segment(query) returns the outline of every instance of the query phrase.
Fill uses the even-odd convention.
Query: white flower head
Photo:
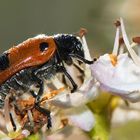
[[[106,54],[102,56],[100,56],[98,60],[91,66],[93,76],[99,81],[100,85],[101,88],[114,93],[116,95],[122,96],[125,99],[127,99],[133,102],[140,101],[140,59],[139,57],[133,49],[132,47],[134,47],[134,43],[130,44],[125,31],[124,24],[122,18],[121,18],[117,27],[117,30],[115,39],[114,48],[112,54]],[[122,36],[123,40],[128,52],[124,53],[119,51],[119,38],[120,30],[121,28]],[[129,58],[128,54],[129,52],[130,56]]]

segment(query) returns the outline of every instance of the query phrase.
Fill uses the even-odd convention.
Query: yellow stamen
[[[50,91],[50,93],[48,93],[42,98],[41,103],[42,103],[47,100],[55,96],[61,92],[64,91],[65,88],[63,87],[61,88],[60,88],[56,90]]]
[[[64,127],[68,125],[68,120],[69,119],[65,118],[61,120],[61,122],[63,126],[61,127]]]
[[[113,66],[116,66],[117,62],[117,56],[113,54],[109,54],[110,60]]]
[[[27,100],[25,100],[19,99],[17,102],[17,104],[24,109],[25,108],[29,108],[33,107],[33,106],[35,102],[35,98],[31,97]],[[53,98],[55,96],[61,92],[66,88],[63,87],[56,90],[53,90],[46,94],[45,95],[41,100],[40,103],[42,104],[46,102],[46,100]]]

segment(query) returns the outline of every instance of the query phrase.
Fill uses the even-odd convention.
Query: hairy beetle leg
[[[47,116],[48,122],[47,127],[49,130],[51,126],[52,128],[51,118],[50,113],[52,113],[48,110],[44,108],[40,107],[41,106],[37,103],[35,103],[35,109],[36,109],[42,113]]]
[[[16,125],[13,118],[12,114],[10,112],[10,118],[13,128],[14,131],[16,131],[17,127],[16,129]]]
[[[68,76],[67,77],[70,81],[73,87],[72,91],[71,89],[71,93],[72,93],[77,90],[78,85],[77,87],[77,85],[72,78],[65,68],[64,66],[59,66],[58,69],[59,71],[64,73],[66,75],[64,76]]]
[[[41,81],[41,79],[37,77],[37,75],[36,71],[33,71],[32,73],[34,81],[36,81],[39,85],[39,90],[37,96],[32,90],[31,92],[34,98],[35,97],[36,98],[36,102],[39,102],[40,100],[41,95],[42,96],[44,89],[44,83],[42,79]]]

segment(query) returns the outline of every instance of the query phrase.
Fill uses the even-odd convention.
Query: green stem
[[[111,115],[113,110],[111,103],[113,100],[112,101],[112,97],[111,95],[104,92],[105,93],[102,93],[100,97],[96,100],[92,102],[89,103],[88,106],[94,114],[95,120],[95,126],[93,128],[88,134],[90,136],[91,140],[109,140],[110,134],[111,119]]]
[[[87,134],[90,136],[91,140],[109,140],[110,132],[110,120],[108,118],[107,113],[103,112],[102,113],[98,113],[100,114],[96,113],[94,114],[96,122],[94,128]]]

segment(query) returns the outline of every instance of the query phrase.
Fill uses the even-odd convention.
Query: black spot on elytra
[[[44,42],[40,43],[40,44],[39,48],[40,46],[40,51],[42,51],[42,52],[48,48],[49,46],[47,42]]]

